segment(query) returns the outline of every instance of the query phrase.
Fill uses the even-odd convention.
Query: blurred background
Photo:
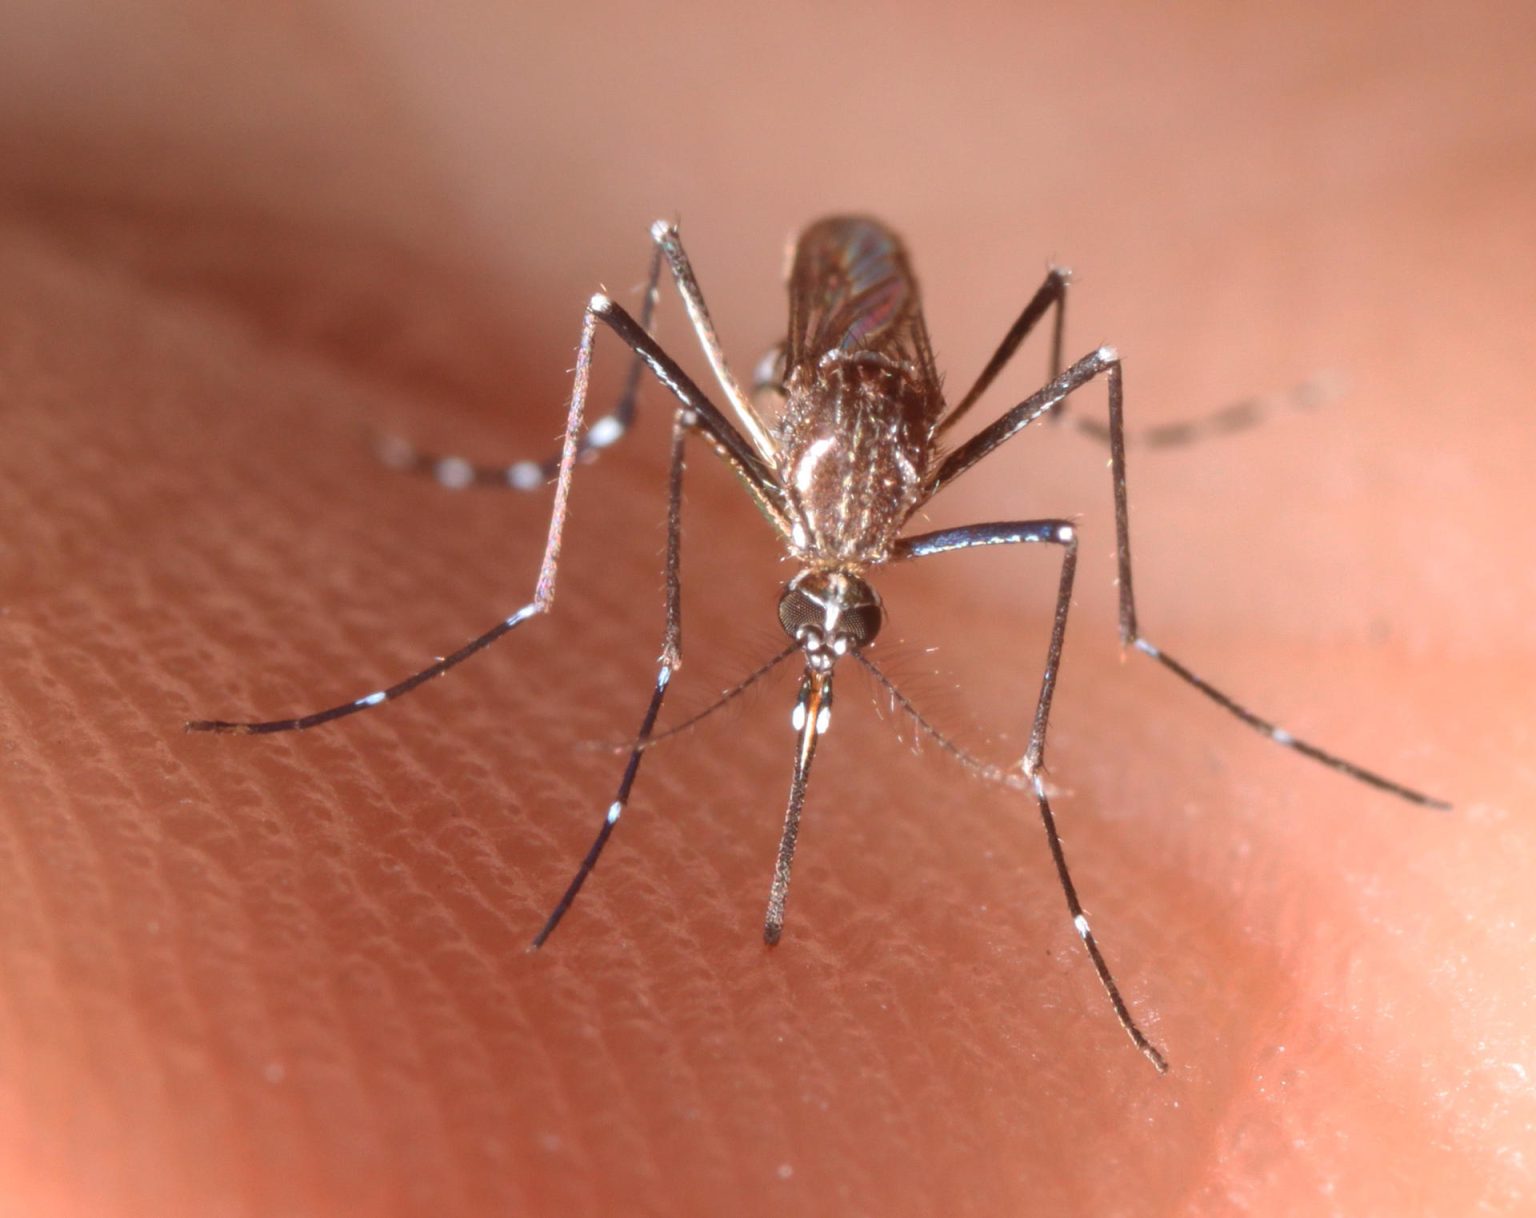
[[[809,5],[159,2],[129,6],[13,0],[0,22],[0,344],[4,802],[0,832],[0,1213],[32,1214],[790,1213],[795,1214],[1521,1214],[1536,1206],[1530,937],[1532,593],[1530,337],[1536,330],[1536,9],[1527,3]],[[788,761],[782,688],[654,774],[657,806],[719,801],[611,855],[561,957],[530,964],[520,949],[594,828],[613,766],[579,742],[623,740],[642,704],[656,633],[663,403],[654,393],[635,444],[580,487],[560,634],[313,746],[180,738],[181,717],[286,710],[376,687],[519,605],[543,540],[540,505],[392,481],[369,456],[370,431],[499,459],[536,452],[558,433],[582,304],[598,286],[634,303],[655,218],[676,218],[738,371],[783,334],[785,240],[814,217],[847,209],[880,215],[907,238],[952,396],[968,384],[1051,264],[1072,267],[1068,356],[1112,341],[1127,359],[1129,419],[1154,426],[1325,376],[1337,389],[1319,408],[1180,455],[1135,453],[1131,482],[1143,625],[1201,671],[1329,746],[1456,801],[1460,819],[1431,821],[1274,751],[1116,653],[1108,482],[1093,446],[1062,431],[1014,462],[996,458],[935,505],[935,522],[1081,514],[1087,535],[1054,776],[1082,806],[1072,840],[1133,997],[1179,1065],[1161,1084],[1125,1046],[1079,953],[1032,826],[993,841],[1005,798],[958,796],[955,776],[852,721],[824,775],[829,827],[805,844],[794,940],[766,963],[754,936]],[[1004,679],[999,659],[1043,647],[1054,566],[1023,562],[896,576],[901,672],[979,749],[1017,750],[1031,690]],[[727,476],[700,458],[689,498],[693,708],[766,654],[778,555]],[[1045,347],[1029,348],[989,399],[999,411],[1037,386]],[[668,288],[660,335],[703,381],[704,369]],[[605,393],[623,361],[599,354]]]

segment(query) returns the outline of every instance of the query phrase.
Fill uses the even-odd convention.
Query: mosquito
[[[631,426],[642,372],[648,370],[673,396],[665,560],[665,625],[654,685],[616,790],[590,848],[530,947],[542,947],[570,909],[625,812],[647,747],[662,738],[655,725],[682,655],[680,560],[685,442],[699,436],[734,473],[800,569],[778,594],[778,619],[788,641],[783,650],[714,704],[718,706],[796,654],[804,668],[791,720],[795,744],[786,812],[764,922],[764,941],[772,947],[781,937],[800,822],[816,752],[831,723],[835,675],[842,660],[863,666],[943,747],[975,771],[1026,791],[1036,804],[1068,912],[1122,1028],[1159,1073],[1168,1070],[1166,1057],[1141,1030],[1113,978],[1073,882],[1043,776],[1051,708],[1061,663],[1078,555],[1078,528],[1068,519],[994,521],[913,534],[906,527],[931,499],[1032,424],[1064,413],[1069,397],[1094,381],[1107,384],[1108,425],[1079,424],[1108,443],[1114,501],[1120,639],[1274,742],[1413,804],[1444,809],[1450,805],[1325,751],[1251,711],[1151,642],[1139,629],[1132,579],[1121,358],[1112,347],[1102,346],[1062,369],[1062,341],[1068,274],[1052,268],[968,391],[952,408],[945,402],[907,254],[892,230],[868,217],[838,215],[805,228],[790,250],[788,338],[760,364],[749,394],[728,366],[675,223],[658,222],[640,321],[601,292],[585,308],[565,431],[557,459],[493,467],[423,454],[399,442],[384,453],[394,465],[432,473],[446,485],[498,484],[531,491],[554,481],[553,506],[532,600],[465,646],[392,686],[313,714],[263,722],[193,721],[192,731],[263,733],[305,729],[378,706],[404,695],[554,607],[561,544],[576,464],[619,439]],[[884,606],[870,579],[882,567],[958,551],[1012,545],[1051,545],[1062,558],[1055,608],[1028,744],[1016,770],[986,766],[937,732],[884,674],[869,655],[884,623]],[[1048,384],[959,444],[947,440],[1046,315],[1052,315]],[[651,332],[663,265],[670,273],[725,402],[722,410],[657,343]],[[600,325],[615,334],[634,355],[628,381],[614,411],[585,425],[592,354]],[[1211,417],[1210,430],[1230,430],[1258,416],[1253,403]],[[1182,441],[1200,432],[1199,426],[1182,425],[1164,434]]]

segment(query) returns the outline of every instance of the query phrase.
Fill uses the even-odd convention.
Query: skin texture
[[[978,4],[874,22],[843,8],[734,17],[684,5],[567,14],[334,2],[299,12],[183,0],[152,30],[66,3],[16,5],[0,87],[0,1199],[12,1214],[1522,1214],[1536,1203],[1533,788],[1530,337],[1536,326],[1530,6],[1467,13],[1337,4],[1259,19],[1208,6],[1031,13]],[[601,284],[633,305],[651,219],[675,214],[739,373],[782,331],[781,239],[820,213],[876,211],[907,238],[951,395],[959,395],[1054,259],[1075,267],[1067,349],[1121,348],[1132,423],[1166,422],[1328,372],[1342,386],[1324,407],[1186,451],[1129,454],[1141,624],[1154,642],[1291,731],[1455,802],[1449,815],[1407,806],[1275,748],[1115,642],[1110,494],[1101,450],[1066,428],[1034,428],[934,503],[930,523],[1075,515],[1085,538],[1048,763],[1075,875],[1122,990],[1174,1068],[1159,1079],[1118,1029],[1067,918],[1031,804],[898,742],[857,671],[840,673],[835,725],[818,754],[782,946],[765,950],[759,931],[790,767],[793,669],[650,760],[602,867],[545,951],[524,952],[612,798],[622,743],[640,719],[660,638],[666,399],[650,391],[635,435],[578,476],[555,612],[409,700],[299,737],[186,737],[181,719],[310,711],[390,683],[526,603],[542,548],[547,497],[449,492],[377,466],[370,430],[486,457],[541,456],[559,430],[582,301]],[[878,578],[891,618],[876,655],[944,730],[999,761],[1023,750],[1057,569],[1048,553],[943,556]],[[788,570],[742,492],[702,449],[690,459],[684,557],[686,660],[665,715],[676,723],[780,646],[772,608]],[[988,418],[1035,388],[1046,358],[1037,339],[976,413]],[[660,335],[701,379],[706,372],[668,288]],[[624,371],[615,345],[598,343],[598,396]]]

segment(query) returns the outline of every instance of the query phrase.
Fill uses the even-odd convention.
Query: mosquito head
[[[780,598],[778,611],[782,628],[805,652],[808,668],[828,672],[837,659],[852,649],[862,648],[874,640],[883,623],[883,611],[879,597],[868,583],[857,575],[844,571],[807,569],[796,576],[786,587]]]

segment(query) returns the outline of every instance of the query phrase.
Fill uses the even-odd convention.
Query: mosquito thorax
[[[880,599],[872,587],[858,575],[842,570],[806,569],[790,581],[782,593],[778,608],[780,622],[787,635],[804,649],[808,662],[814,667],[829,668],[836,659],[873,641],[883,624],[883,611]]]

